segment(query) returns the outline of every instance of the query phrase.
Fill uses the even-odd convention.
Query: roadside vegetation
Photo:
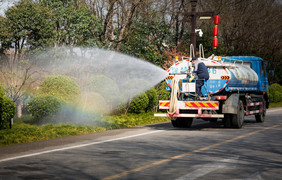
[[[129,127],[165,121],[170,119],[153,117],[153,113],[157,110],[158,100],[168,99],[169,94],[165,89],[165,83],[163,82],[135,97],[120,97],[118,84],[108,77],[98,73],[89,78],[89,82],[81,82],[72,76],[73,72],[66,75],[60,75],[54,74],[49,76],[35,66],[36,62],[32,62],[32,57],[42,51],[54,48],[75,47],[92,47],[116,51],[145,60],[164,69],[170,67],[173,63],[175,56],[189,56],[189,50],[191,35],[190,22],[183,16],[192,9],[189,1],[177,0],[173,1],[153,0],[107,0],[103,1],[89,0],[70,0],[66,1],[58,0],[47,1],[19,0],[5,11],[4,15],[0,17],[0,145],[30,142],[68,136],[85,134],[112,129]],[[212,29],[214,25],[212,20],[198,22],[197,27],[202,29],[204,33],[202,37],[197,37],[197,44],[204,44],[206,57],[213,54],[222,55],[236,55],[259,56],[268,62],[268,69],[274,72],[274,76],[269,76],[270,85],[270,107],[282,106],[282,73],[280,40],[281,34],[281,3],[274,0],[262,0],[258,1],[248,0],[238,2],[227,0],[218,1],[208,0],[198,0],[198,11],[220,11],[219,38],[219,46],[215,51],[212,46]],[[128,102],[117,107],[108,105],[118,100],[115,98],[124,98]],[[44,63],[53,65],[56,60],[56,54],[44,58]],[[86,120],[82,124],[73,122],[76,117]],[[81,83],[87,84],[86,89],[82,88]],[[81,111],[77,106],[84,107]],[[94,111],[89,114],[89,109]]]
[[[45,79],[39,87],[39,91],[24,107],[23,115],[20,118],[16,117],[13,118],[14,123],[11,129],[9,127],[11,118],[13,117],[16,111],[14,102],[5,95],[2,87],[2,98],[1,98],[4,109],[2,120],[0,122],[1,126],[0,133],[0,146],[20,143],[24,143],[76,135],[80,135],[103,131],[107,130],[124,128],[155,123],[167,121],[170,120],[167,118],[158,118],[153,115],[157,108],[159,98],[164,98],[168,99],[169,93],[163,89],[165,82],[160,83],[158,86],[152,88],[136,97],[130,101],[129,106],[125,105],[121,105],[118,109],[110,114],[98,114],[94,112],[90,114],[85,113],[76,115],[77,107],[71,107],[65,111],[64,106],[69,102],[73,102],[77,101],[78,92],[80,92],[75,82],[70,80],[63,76],[52,76]],[[81,121],[77,122],[73,121],[71,116],[74,116]],[[76,92],[71,96],[69,96],[70,92]],[[60,86],[59,90],[54,90],[58,88]],[[50,78],[54,80],[50,81],[49,82]],[[46,86],[46,79],[48,83]],[[54,88],[55,85],[59,86]],[[9,106],[5,105],[9,103]],[[5,108],[6,106],[11,108]],[[146,101],[146,103],[141,102]]]
[[[142,125],[150,124],[168,121],[168,118],[158,118],[153,116],[155,115],[151,112],[149,113],[133,114],[110,116],[101,117],[98,122],[94,122],[93,125],[77,125],[65,123],[66,124],[52,124],[38,125],[33,121],[32,117],[24,117],[25,120],[15,119],[15,123],[12,129],[4,129],[0,130],[0,146],[22,143],[26,143],[57,138],[80,135],[98,132],[109,130],[116,129],[131,127]]]
[[[277,107],[282,107],[282,86],[280,84],[276,83],[275,83],[269,86],[269,93],[270,103],[271,101],[270,105],[270,108]]]

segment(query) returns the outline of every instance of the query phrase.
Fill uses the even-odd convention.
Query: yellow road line
[[[259,130],[245,134],[225,141],[214,144],[201,148],[195,150],[190,152],[185,153],[175,156],[169,158],[154,162],[153,163],[142,166],[141,167],[126,171],[123,172],[115,175],[104,178],[103,180],[110,180],[114,179],[119,178],[128,174],[140,171],[155,166],[165,163],[169,161],[181,158],[192,154],[210,149],[221,145],[241,139],[252,135],[255,134],[271,129],[282,125],[282,123],[272,126]]]

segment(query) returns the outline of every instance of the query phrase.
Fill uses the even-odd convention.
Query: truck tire
[[[180,119],[181,123],[181,127],[184,128],[190,128],[192,124],[193,120],[193,118],[182,118]]]
[[[240,100],[238,104],[237,110],[237,114],[232,114],[232,126],[235,128],[242,128],[244,121],[244,106],[242,101]]]
[[[210,121],[211,123],[215,123],[219,120],[215,118],[212,118],[207,121]]]
[[[261,123],[263,123],[265,121],[266,109],[266,103],[264,99],[263,102],[263,106],[262,104],[263,107],[262,114],[258,115],[255,115],[256,121],[256,122]]]
[[[173,127],[182,128],[190,128],[192,124],[193,120],[193,118],[178,118],[175,120],[171,120]]]
[[[176,120],[171,120],[171,122],[173,126],[174,127],[179,128],[180,126],[178,119],[174,119]]]
[[[226,114],[225,113],[224,118],[222,121],[225,128],[231,128],[232,126],[232,114]]]

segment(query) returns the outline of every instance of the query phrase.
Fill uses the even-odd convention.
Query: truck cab
[[[248,66],[254,70],[257,73],[258,77],[257,90],[255,93],[264,95],[264,100],[265,98],[267,109],[269,106],[269,97],[268,99],[269,84],[267,74],[266,66],[266,62],[262,59],[258,57],[250,56],[226,56],[228,57],[223,57],[222,60],[226,62],[229,62],[237,64],[242,64]]]

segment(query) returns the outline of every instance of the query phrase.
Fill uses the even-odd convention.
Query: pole
[[[196,25],[196,10],[197,0],[191,0],[192,11],[191,12],[191,42],[193,45],[194,49],[194,53],[196,56],[196,31],[195,33]]]

